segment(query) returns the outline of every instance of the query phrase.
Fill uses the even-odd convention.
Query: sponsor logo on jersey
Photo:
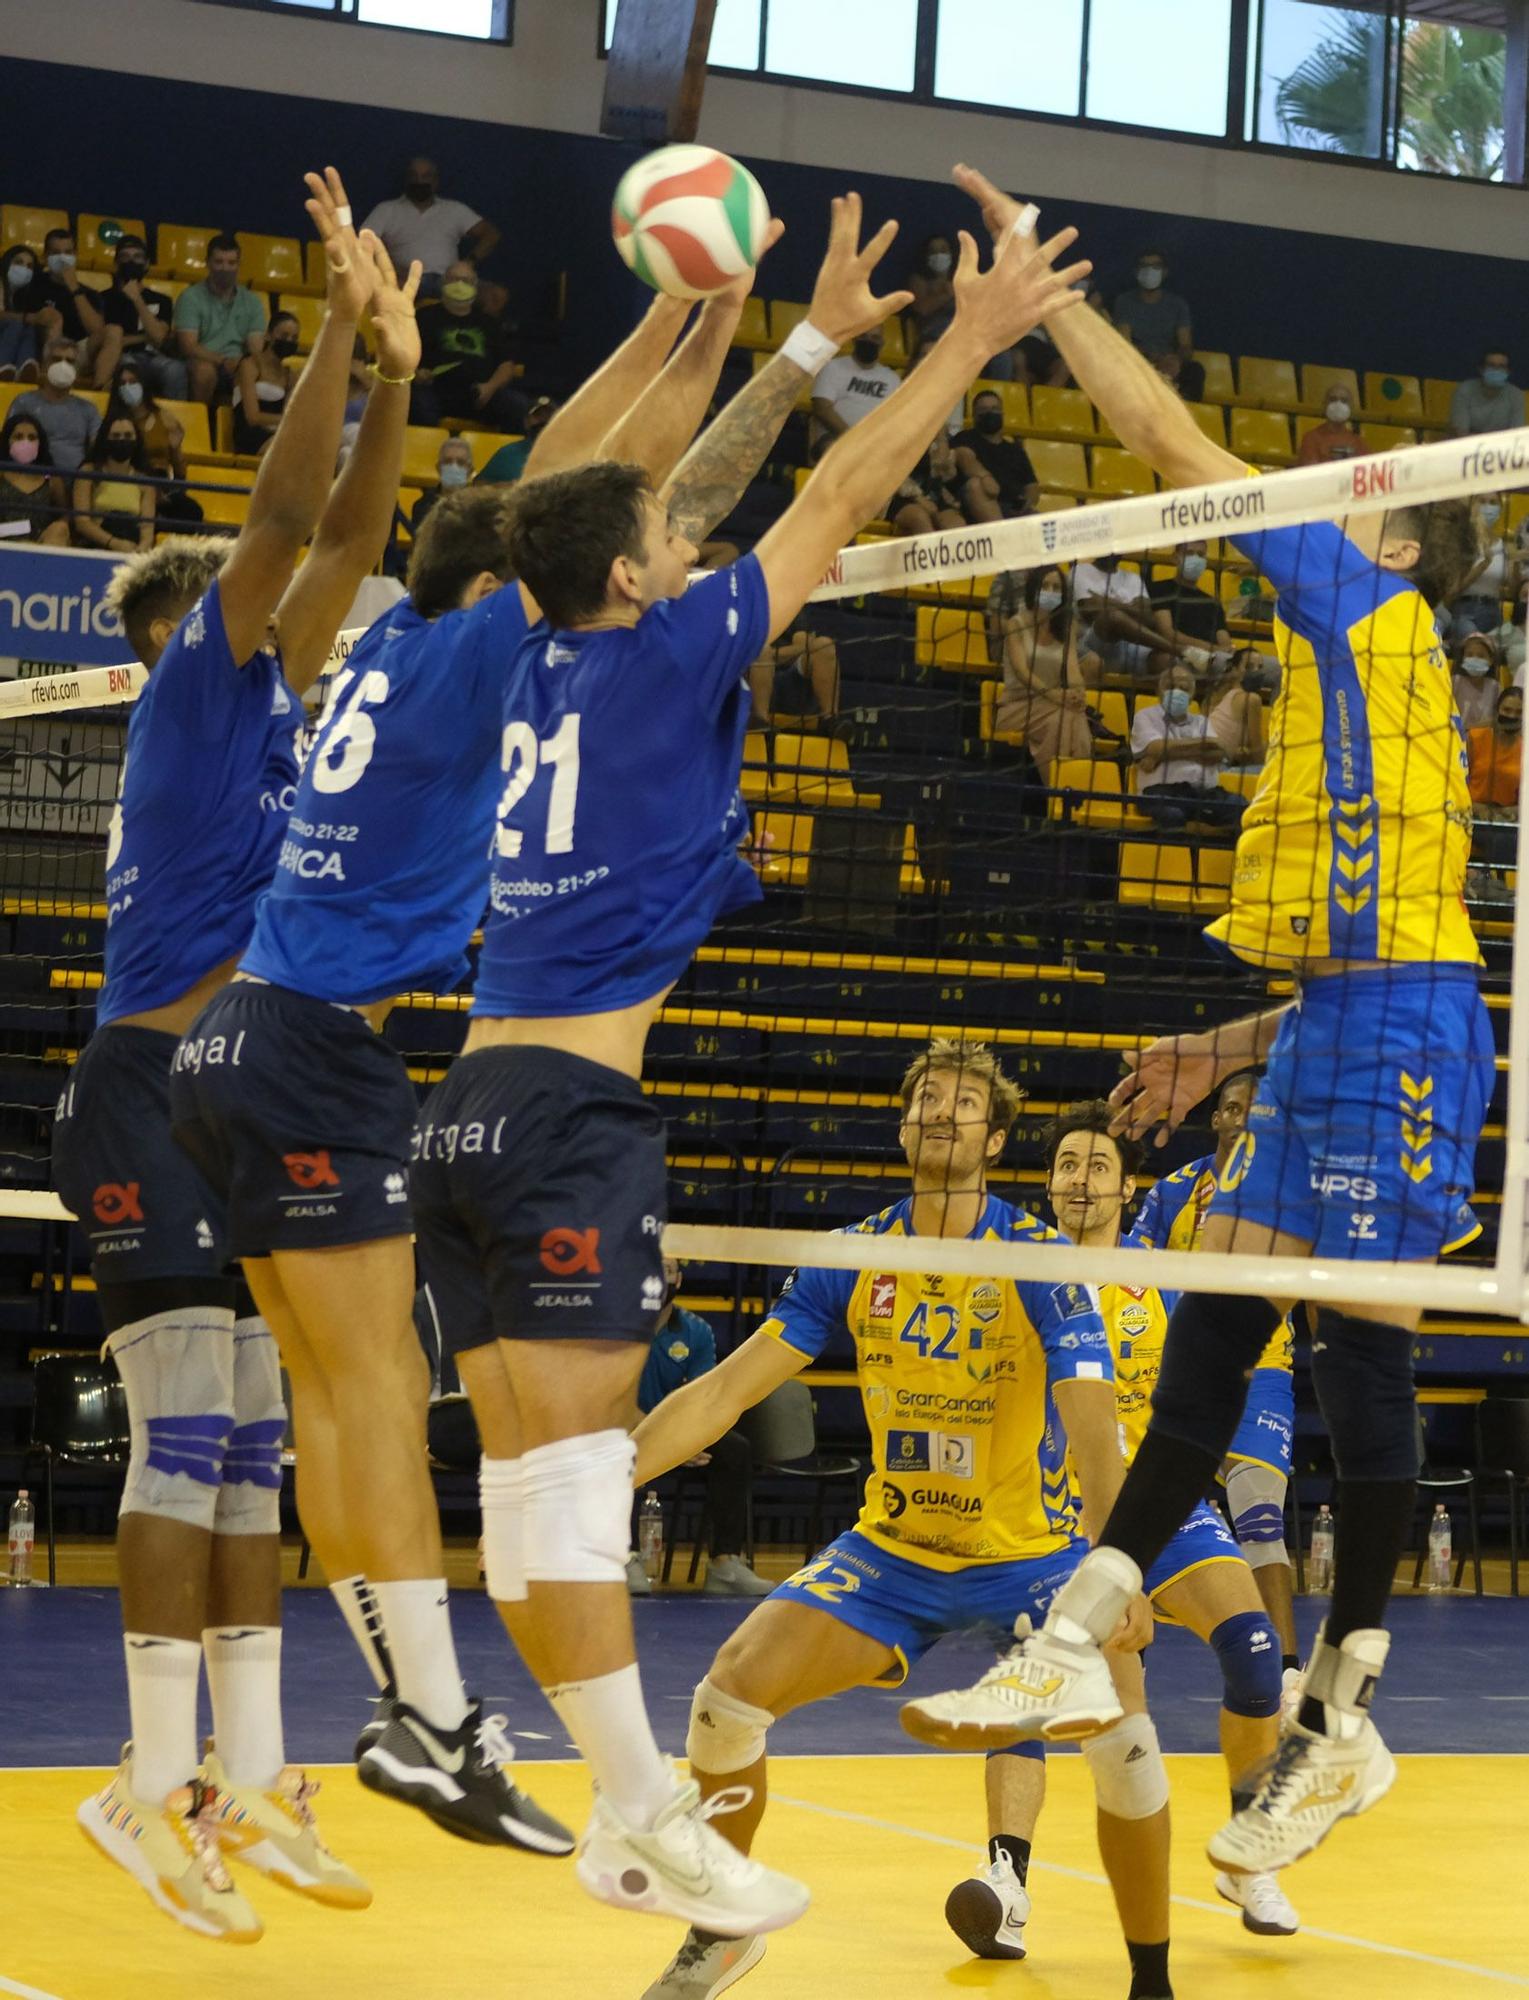
[[[282,1156],[283,1165],[295,1186],[305,1191],[312,1191],[322,1188],[340,1186],[340,1180],[332,1165],[329,1150],[323,1149],[312,1152],[292,1152]]]
[[[541,1289],[534,1294],[533,1304],[537,1309],[556,1308],[586,1308],[593,1305],[593,1294],[586,1292],[570,1292]]]
[[[888,1481],[883,1481],[881,1492],[883,1512],[889,1521],[897,1520],[905,1513],[907,1505],[907,1497],[903,1492]]]
[[[1071,1318],[1093,1313],[1096,1309],[1093,1295],[1087,1287],[1069,1283],[1056,1288],[1056,1294],[1061,1305],[1064,1318]]]
[[[891,1319],[895,1317],[897,1282],[895,1274],[874,1274],[870,1280],[868,1314],[871,1319]]]
[[[131,1222],[140,1223],[144,1221],[140,1182],[135,1181],[128,1183],[107,1183],[96,1188],[92,1200],[93,1213],[101,1223],[114,1226]]]
[[[643,1279],[641,1289],[641,1309],[645,1312],[657,1312],[663,1307],[665,1292],[665,1285],[662,1276],[648,1276]],[[598,1270],[598,1263],[594,1268]]]
[[[975,1471],[975,1438],[969,1434],[947,1432],[938,1434],[939,1457],[938,1470],[946,1476],[968,1479],[973,1478]]]
[[[1135,1338],[1147,1330],[1151,1322],[1151,1314],[1146,1306],[1138,1302],[1120,1308],[1116,1316],[1116,1322],[1121,1334],[1129,1338]]]
[[[540,1262],[545,1269],[559,1277],[568,1277],[584,1273],[600,1275],[602,1268],[598,1257],[599,1228],[579,1230],[563,1227],[546,1230],[541,1239],[539,1248]]]
[[[954,1396],[937,1392],[915,1392],[897,1390],[897,1401],[900,1411],[926,1411],[955,1416],[991,1416],[997,1407],[993,1394],[970,1396]]]
[[[887,1434],[885,1455],[888,1471],[927,1472],[931,1470],[931,1434],[923,1431],[891,1429]]]
[[[889,1350],[867,1349],[861,1357],[862,1367],[891,1366],[895,1358]]]
[[[970,1293],[968,1303],[971,1317],[984,1325],[990,1324],[999,1318],[1002,1308],[1001,1292],[997,1285],[985,1282],[980,1284]]]

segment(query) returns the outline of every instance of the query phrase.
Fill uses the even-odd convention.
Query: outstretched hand
[[[749,296],[757,280],[758,268],[764,257],[778,242],[785,233],[785,223],[777,218],[771,218],[755,267],[740,275],[730,286],[712,296],[706,304],[726,307],[739,311]]]
[[[1110,1100],[1116,1111],[1110,1130],[1117,1134],[1140,1140],[1156,1123],[1161,1125],[1155,1144],[1163,1147],[1190,1111],[1214,1090],[1220,1071],[1213,1038],[1198,1033],[1160,1038],[1141,1050],[1123,1056],[1129,1072],[1111,1093]]]
[[[338,170],[328,166],[322,176],[311,172],[303,176],[311,194],[304,205],[323,243],[326,257],[326,304],[336,317],[358,322],[371,297],[374,280],[373,261],[362,253],[351,217],[350,204]]]
[[[960,256],[954,280],[956,303],[955,328],[971,336],[986,355],[999,353],[1030,333],[1039,324],[1082,303],[1082,294],[1071,288],[1093,271],[1087,259],[1056,270],[1053,261],[1076,241],[1078,230],[1067,227],[1042,244],[1010,232],[999,241],[990,269],[981,273],[976,242],[966,231],[959,232]]]
[[[980,171],[963,163],[956,165],[952,171],[953,180],[978,204],[984,222],[997,247],[1007,240],[1023,211],[1023,206],[1019,200],[1000,189]]]
[[[421,340],[415,312],[415,301],[422,274],[421,262],[413,262],[402,285],[398,281],[394,266],[382,240],[370,230],[363,230],[358,238],[360,254],[370,262],[373,276],[370,310],[377,346],[377,362],[381,373],[396,380],[414,375],[421,356]]]
[[[905,310],[914,301],[912,292],[904,290],[878,297],[871,292],[870,277],[897,235],[898,223],[889,219],[861,249],[862,201],[854,192],[832,199],[829,245],[815,283],[808,315],[811,324],[840,344],[860,333],[880,328],[887,319]]]

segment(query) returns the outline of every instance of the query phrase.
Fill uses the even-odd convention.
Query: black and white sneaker
[[[374,1703],[373,1715],[358,1735],[353,1755],[358,1762],[367,1749],[381,1738],[392,1719],[396,1705],[396,1694],[390,1683],[388,1688],[378,1695]]]
[[[574,1835],[511,1783],[501,1766],[514,1758],[504,1716],[483,1716],[480,1702],[473,1701],[461,1726],[449,1731],[438,1730],[401,1700],[395,1700],[390,1718],[380,1736],[360,1753],[357,1775],[368,1788],[423,1810],[436,1824],[457,1837],[484,1844],[504,1844],[552,1855],[568,1855],[575,1847]]]

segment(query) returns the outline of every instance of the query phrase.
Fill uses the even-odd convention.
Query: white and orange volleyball
[[[762,252],[770,218],[767,200],[756,178],[736,160],[712,148],[677,143],[655,151],[629,169],[619,182],[613,202],[612,227],[616,247],[626,264],[649,286],[671,296],[699,300],[714,295],[754,266]]]

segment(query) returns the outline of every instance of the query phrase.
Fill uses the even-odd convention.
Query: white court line
[[[36,1988],[0,1977],[0,1993],[19,1996],[21,2000],[57,2000],[57,1996],[47,1994]]]
[[[1477,1977],[1529,1991],[1529,1978],[1351,1935],[1329,1931],[1303,1924],[1300,1935]],[[852,1812],[789,1796],[772,1788],[771,1801],[884,1832],[891,1833],[971,1854],[979,1852],[972,1843],[918,1829],[880,1817]],[[1105,1876],[1033,1858],[1029,1867],[1102,1888],[1110,1886]],[[1173,1904],[1226,1919],[1240,1920],[1238,1912],[1225,1905],[1174,1893],[1170,1899]]]

